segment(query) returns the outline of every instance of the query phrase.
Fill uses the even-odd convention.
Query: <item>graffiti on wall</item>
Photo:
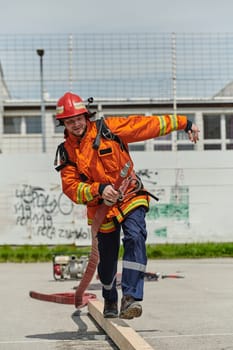
[[[13,207],[15,224],[21,235],[23,231],[25,239],[32,242],[36,241],[56,243],[78,243],[82,242],[90,244],[91,238],[90,227],[87,226],[86,211],[86,206],[76,205],[61,192],[60,186],[56,185],[53,188],[39,185],[31,185],[23,183],[16,186],[14,194]],[[179,222],[180,227],[188,224],[189,220],[189,187],[184,185],[183,169],[175,169],[175,173],[171,175],[172,180],[169,185],[162,185],[162,175],[158,170],[142,169],[137,172],[148,191],[159,197],[159,202],[151,200],[150,205],[150,209],[147,215],[146,219],[150,233],[156,238],[166,239],[169,235],[169,231]]]
[[[149,211],[147,214],[147,221],[153,228],[153,234],[158,237],[166,238],[168,235],[168,228],[167,226],[168,222],[176,222],[182,223],[187,226],[189,222],[189,187],[184,185],[184,174],[183,169],[177,168],[179,169],[175,169],[175,181],[174,185],[170,186],[164,186],[158,185],[159,181],[159,171],[154,171],[147,169],[141,170],[137,173],[142,179],[145,186],[148,190],[154,194],[159,198],[159,203],[151,202]]]
[[[86,213],[86,208],[81,206],[77,209],[75,205],[62,193],[58,191],[51,191],[39,186],[34,186],[26,184],[23,184],[15,190],[15,200],[14,205],[15,221],[16,225],[27,229],[28,234],[28,238],[43,237],[50,240],[59,240],[73,242],[81,239],[85,240],[90,238],[90,231],[85,227]],[[78,224],[79,221],[81,225]]]

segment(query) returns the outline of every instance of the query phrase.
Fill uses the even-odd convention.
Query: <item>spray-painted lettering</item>
[[[14,210],[16,218],[16,225],[25,227],[29,233],[29,238],[38,237],[44,237],[52,241],[56,239],[69,242],[73,242],[81,239],[84,240],[90,239],[90,232],[81,225],[76,229],[76,220],[82,220],[86,218],[86,213],[85,209],[77,210],[74,214],[74,204],[61,192],[47,191],[42,187],[23,184],[21,187],[16,189],[15,194],[15,199]],[[61,219],[65,217],[66,219]]]

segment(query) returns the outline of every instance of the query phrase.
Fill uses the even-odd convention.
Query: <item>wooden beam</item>
[[[91,315],[96,321],[100,326],[113,341],[119,348],[121,350],[153,350],[153,348],[135,331],[122,319],[116,318],[103,318],[103,304],[98,300],[88,300],[88,310]]]

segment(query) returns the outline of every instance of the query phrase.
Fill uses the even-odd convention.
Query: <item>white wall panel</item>
[[[140,174],[146,188],[160,198],[159,203],[151,199],[150,210],[147,216],[148,243],[173,242],[224,241],[232,241],[233,225],[232,205],[233,191],[233,169],[231,152],[211,152],[136,152],[132,153],[136,169]],[[29,244],[64,244],[75,243],[79,245],[89,245],[91,241],[90,229],[86,222],[86,210],[84,206],[74,204],[61,192],[60,175],[53,169],[53,161],[54,155],[8,155],[0,154],[0,167],[1,171],[0,184],[0,220],[1,224],[0,237],[0,244],[10,244],[14,245]]]

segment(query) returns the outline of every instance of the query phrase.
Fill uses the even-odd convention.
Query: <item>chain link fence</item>
[[[80,33],[67,35],[0,35],[0,58],[2,73],[11,99],[40,99],[40,75],[38,49],[44,49],[43,65],[44,69],[44,87],[46,96],[56,99],[68,90],[77,91],[82,97],[93,96],[104,98],[135,98],[172,99],[174,95],[174,79],[176,83],[176,91],[177,98],[211,99],[219,94],[223,94],[222,90],[233,80],[233,63],[232,59],[233,47],[233,33],[177,33],[94,34]]]
[[[232,90],[233,68],[233,33],[191,34],[182,33],[80,34],[64,35],[0,35],[0,164],[1,170],[0,185],[1,195],[0,200],[1,244],[57,244],[74,243],[86,245],[90,232],[86,222],[84,208],[73,205],[61,192],[59,174],[52,168],[57,145],[63,141],[63,127],[57,128],[54,117],[56,100],[67,90],[71,90],[85,98],[91,96],[95,97],[93,108],[105,115],[126,115],[130,113],[159,114],[178,112],[186,115],[200,127],[200,141],[193,146],[182,131],[159,138],[131,145],[136,169],[139,173],[147,189],[159,197],[159,205],[152,202],[147,224],[149,242],[229,241],[232,237],[231,200],[233,195],[232,168],[233,134]],[[43,90],[41,82],[41,62],[43,67]],[[43,58],[38,56],[38,50],[44,50]],[[42,109],[43,97],[45,104]]]

